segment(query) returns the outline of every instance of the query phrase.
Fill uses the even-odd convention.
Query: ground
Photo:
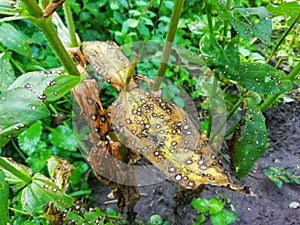
[[[239,194],[216,187],[206,186],[204,191],[198,194],[200,197],[211,198],[224,193],[236,209],[237,221],[231,224],[242,225],[250,224],[261,225],[295,225],[300,224],[300,208],[290,208],[289,204],[294,201],[300,203],[300,186],[295,184],[284,184],[280,189],[266,177],[263,170],[271,166],[278,167],[282,167],[290,170],[296,175],[300,176],[300,101],[283,104],[278,107],[270,109],[265,112],[266,121],[269,134],[269,148],[255,164],[250,174],[243,179],[237,182],[242,185],[250,186],[252,191],[258,196],[255,198]],[[170,181],[166,180],[164,182],[149,186],[141,187],[140,191],[142,195],[135,209],[138,214],[136,218],[146,222],[152,214],[157,214],[161,215],[163,219],[168,221],[173,225],[188,225],[197,219],[198,214],[191,206],[188,201],[183,205],[178,208],[178,213],[174,214],[174,208],[177,204],[174,200],[173,196],[178,190],[178,186]],[[112,200],[107,198],[109,191],[106,187],[102,186],[95,178],[91,178],[90,183],[93,189],[93,196],[96,200],[95,204],[103,209],[108,206],[117,209],[116,203],[107,203]]]

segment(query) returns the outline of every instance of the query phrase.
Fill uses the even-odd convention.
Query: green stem
[[[53,51],[56,56],[59,60],[67,72],[71,75],[75,75],[79,76],[80,74],[76,68],[68,54],[63,45],[57,34],[55,29],[50,16],[50,18],[44,18],[40,20],[36,21],[36,24],[42,31]]]
[[[224,25],[223,38],[222,43],[222,47],[224,47],[226,42],[228,29],[229,21],[227,20],[225,20]],[[226,6],[226,10],[229,11],[230,11],[231,1],[232,0],[227,0]]]
[[[63,5],[64,12],[67,25],[69,31],[69,35],[71,40],[71,46],[69,47],[77,47],[79,46],[76,38],[76,35],[74,23],[73,21],[71,8],[68,0],[66,0]]]
[[[213,134],[212,134],[210,139],[213,140],[220,131],[226,124],[231,118],[235,113],[238,108],[239,108],[243,101],[243,97],[240,97],[237,102],[231,110],[227,116],[225,121],[222,122],[222,123]]]
[[[260,109],[261,111],[265,111],[280,95],[281,94],[272,94],[274,95],[270,95],[263,103],[263,104],[260,105]],[[298,62],[298,63],[290,73],[288,77],[287,78],[292,81],[296,78],[297,74],[298,76],[300,72],[300,62]]]
[[[43,14],[43,12],[39,5],[37,4],[35,0],[21,0],[21,2],[25,7],[26,9],[32,17],[37,18],[42,18]]]
[[[183,9],[184,0],[176,0],[173,8],[172,13],[171,19],[167,35],[166,40],[164,47],[160,64],[159,69],[158,67],[157,77],[154,82],[152,88],[154,91],[158,90],[162,79],[161,79],[164,75],[165,71],[167,67],[167,64],[171,50],[178,24],[180,17],[182,7]]]
[[[207,19],[209,29],[209,33],[212,34],[213,34],[212,18],[211,9],[211,4],[206,0],[205,0],[205,4]]]
[[[273,56],[288,34],[296,24],[298,20],[300,17],[300,12],[295,19],[289,28],[284,34],[279,41],[273,50],[270,54],[268,58],[267,58],[265,63],[268,64]]]
[[[213,81],[212,92],[210,96],[209,97],[209,101],[214,101],[216,98],[216,93],[218,85],[218,78],[219,78],[218,74],[215,74],[214,78],[213,76]],[[212,123],[213,118],[212,117],[212,110],[210,110],[209,113],[209,120],[207,132],[207,137],[210,138]],[[213,102],[211,105],[214,106]]]
[[[10,60],[10,61],[15,67],[17,69],[22,73],[20,74],[24,74],[25,72],[21,66],[11,57],[9,60]],[[6,52],[6,51],[0,44],[0,51],[2,52]]]
[[[15,176],[22,180],[27,184],[31,183],[32,179],[30,176],[28,176],[25,174],[21,172],[7,162],[2,158],[0,156],[0,167],[1,167],[5,170],[9,171],[11,173]]]

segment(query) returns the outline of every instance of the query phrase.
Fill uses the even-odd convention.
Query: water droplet
[[[34,105],[32,106],[31,107],[32,110],[36,110],[37,107]]]
[[[31,84],[30,83],[26,83],[24,86],[24,88],[31,88]]]

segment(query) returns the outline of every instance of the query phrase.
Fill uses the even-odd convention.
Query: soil
[[[255,198],[239,194],[226,190],[220,188],[207,185],[202,192],[196,193],[198,197],[202,197],[207,198],[221,196],[223,193],[231,202],[231,204],[235,206],[237,219],[233,224],[240,225],[252,224],[259,225],[293,225],[300,224],[300,207],[296,208],[289,208],[290,202],[296,202],[300,203],[300,186],[294,183],[290,184],[284,183],[282,187],[278,188],[273,182],[268,179],[263,170],[270,167],[280,167],[288,169],[296,175],[300,176],[300,102],[290,102],[266,111],[265,114],[267,126],[269,134],[269,148],[259,159],[255,164],[250,174],[241,180],[237,181],[239,184],[250,186],[252,191],[258,196]],[[137,219],[141,220],[146,224],[151,215],[155,214],[159,214],[164,220],[176,225],[188,225],[195,221],[199,214],[190,204],[191,199],[183,197],[175,202],[174,197],[179,189],[177,185],[170,181],[166,180],[157,184],[139,188],[142,195],[134,210],[137,212]],[[103,209],[110,207],[118,210],[117,206],[107,197],[110,191],[107,187],[103,186],[96,178],[91,178],[90,185],[93,190],[93,196],[96,201],[94,205]],[[173,209],[180,204],[176,214]],[[210,224],[209,220],[206,224]]]

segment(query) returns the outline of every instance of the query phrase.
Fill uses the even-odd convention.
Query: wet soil
[[[290,170],[296,175],[300,176],[300,102],[293,102],[281,105],[265,112],[266,121],[269,134],[269,148],[255,164],[250,174],[241,180],[237,181],[239,184],[250,186],[252,191],[258,196],[255,198],[239,194],[226,190],[220,188],[207,185],[201,193],[197,193],[198,196],[207,198],[225,195],[235,207],[237,219],[233,224],[240,225],[252,224],[259,225],[296,225],[300,224],[300,208],[289,208],[291,202],[300,202],[300,186],[295,184],[283,184],[282,188],[279,188],[266,177],[263,170],[270,167],[282,167]],[[152,214],[160,214],[164,220],[176,225],[188,225],[195,221],[199,214],[192,207],[189,203],[190,199],[184,197],[175,202],[174,196],[179,189],[177,185],[167,180],[157,184],[139,188],[142,194],[141,198],[135,208],[137,215],[137,219],[142,220],[145,224]],[[107,207],[118,209],[115,203],[109,203],[112,201],[107,196],[110,192],[108,188],[101,185],[95,178],[91,178],[90,182],[95,200],[95,205],[103,209]],[[180,203],[177,214],[173,210]]]

